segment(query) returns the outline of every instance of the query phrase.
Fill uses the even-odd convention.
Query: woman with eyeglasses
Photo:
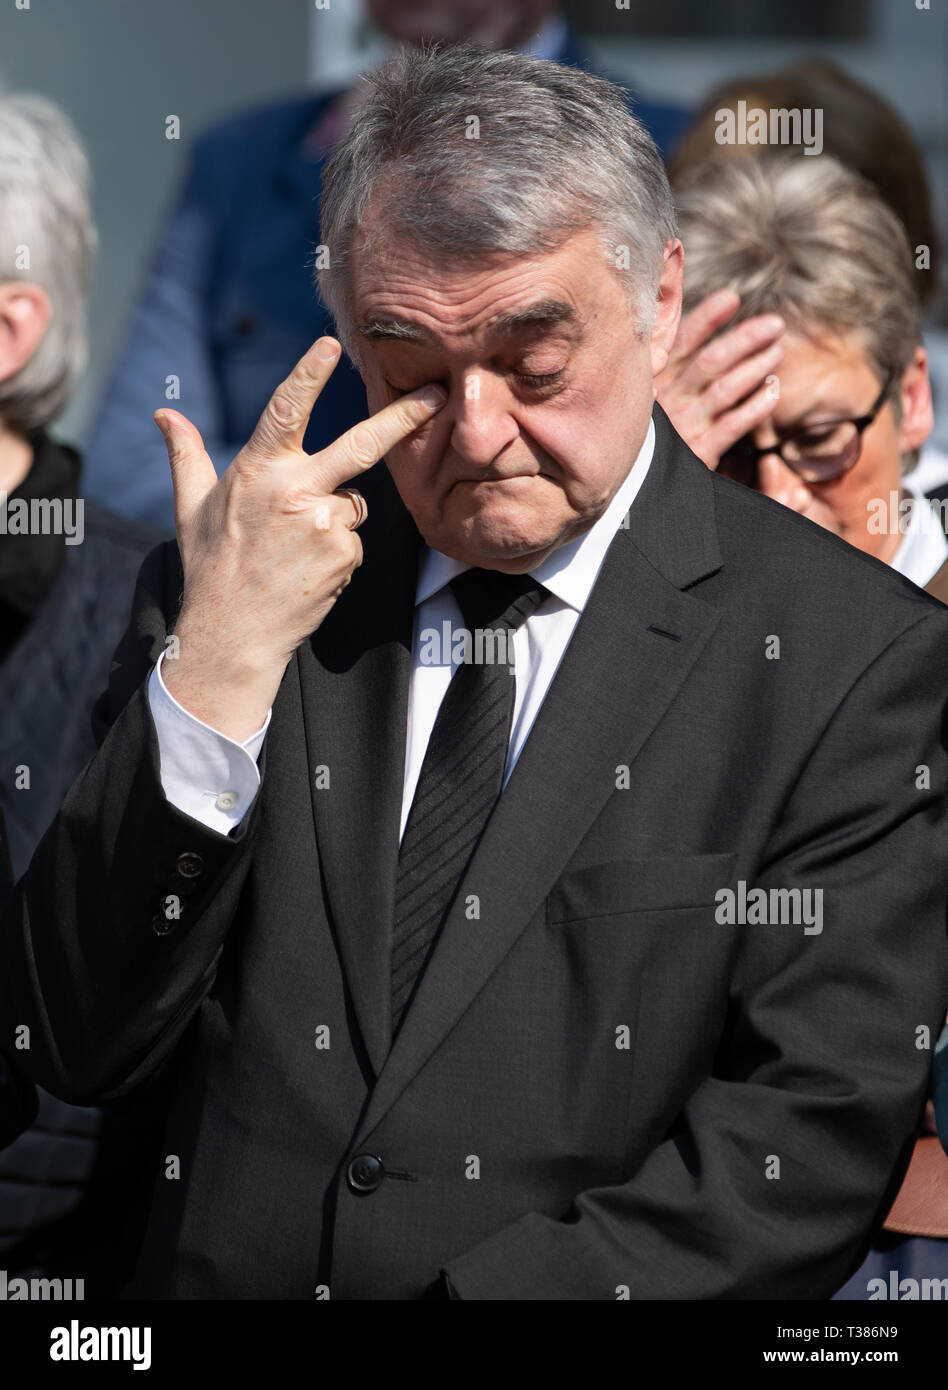
[[[735,312],[726,328],[754,318],[763,337],[723,372],[712,341],[698,353],[687,353],[688,367],[661,399],[674,424],[706,464],[798,511],[948,603],[948,542],[940,514],[925,498],[913,496],[903,483],[932,427],[932,407],[913,259],[903,226],[870,185],[829,157],[734,157],[713,159],[676,191],[685,253],[685,313],[716,292],[731,293]],[[835,1299],[926,1298],[923,1282],[948,1278],[948,1159],[938,1140],[933,1106],[929,1101],[905,1180],[872,1250]],[[742,393],[749,431],[718,458],[709,453],[700,402],[713,411],[715,392],[732,401]],[[948,1029],[939,1044],[941,1085],[948,1086]],[[684,377],[705,372],[705,384]],[[948,1115],[938,1118],[948,1140]]]
[[[901,224],[870,185],[828,156],[712,159],[677,192],[685,262],[685,313],[716,291],[732,293],[736,310],[727,327],[765,314],[784,325],[779,338],[733,369],[746,375],[748,410],[759,423],[721,457],[711,457],[698,445],[705,463],[798,511],[948,601],[948,541],[939,511],[925,499],[913,496],[903,483],[932,427],[932,407],[913,256]],[[691,442],[703,436],[693,419],[677,420],[673,401],[665,406],[677,428]],[[715,366],[713,340],[690,368],[695,372]],[[719,377],[707,403],[736,383]],[[762,398],[773,403],[761,421]]]

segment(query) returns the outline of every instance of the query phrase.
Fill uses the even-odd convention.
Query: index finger
[[[444,388],[432,383],[400,397],[366,420],[348,430],[324,450],[312,457],[317,464],[320,481],[328,493],[347,480],[373,466],[396,444],[412,433],[435,414],[448,399]]]
[[[259,459],[268,460],[279,454],[302,449],[303,438],[314,406],[341,354],[341,346],[333,337],[323,336],[314,342],[288,376],[275,390],[261,415],[245,450]]]

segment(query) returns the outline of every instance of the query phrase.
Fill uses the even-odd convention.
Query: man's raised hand
[[[431,385],[406,394],[314,455],[304,453],[302,442],[312,409],[340,357],[340,346],[333,338],[320,338],[272,395],[251,437],[219,480],[196,427],[175,410],[160,410],[154,415],[167,446],[175,496],[175,523],[184,572],[184,595],[175,628],[178,656],[162,664],[162,675],[169,690],[190,713],[241,743],[262,725],[293,651],[322,622],[362,561],[362,546],[355,529],[364,519],[365,503],[335,490],[379,461],[388,450],[431,418],[446,400],[444,389]]]

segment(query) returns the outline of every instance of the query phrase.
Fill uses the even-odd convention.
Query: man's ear
[[[901,417],[898,428],[898,443],[900,453],[904,454],[921,448],[928,438],[933,428],[933,410],[926,349],[919,345],[915,350],[911,361],[902,374],[898,389]]]
[[[0,381],[7,380],[22,370],[36,352],[48,328],[53,316],[52,304],[46,292],[41,286],[29,281],[6,281],[0,284]]]
[[[667,242],[665,247],[663,268],[657,295],[656,311],[651,334],[651,357],[653,376],[657,376],[666,366],[678,329],[682,309],[684,253],[681,240],[675,239]]]

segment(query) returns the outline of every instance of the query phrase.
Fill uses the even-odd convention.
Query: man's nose
[[[451,444],[458,456],[474,467],[488,467],[505,447],[519,436],[519,426],[510,412],[512,398],[508,387],[503,379],[491,373],[472,369],[452,386],[452,398],[446,407],[453,415]]]

